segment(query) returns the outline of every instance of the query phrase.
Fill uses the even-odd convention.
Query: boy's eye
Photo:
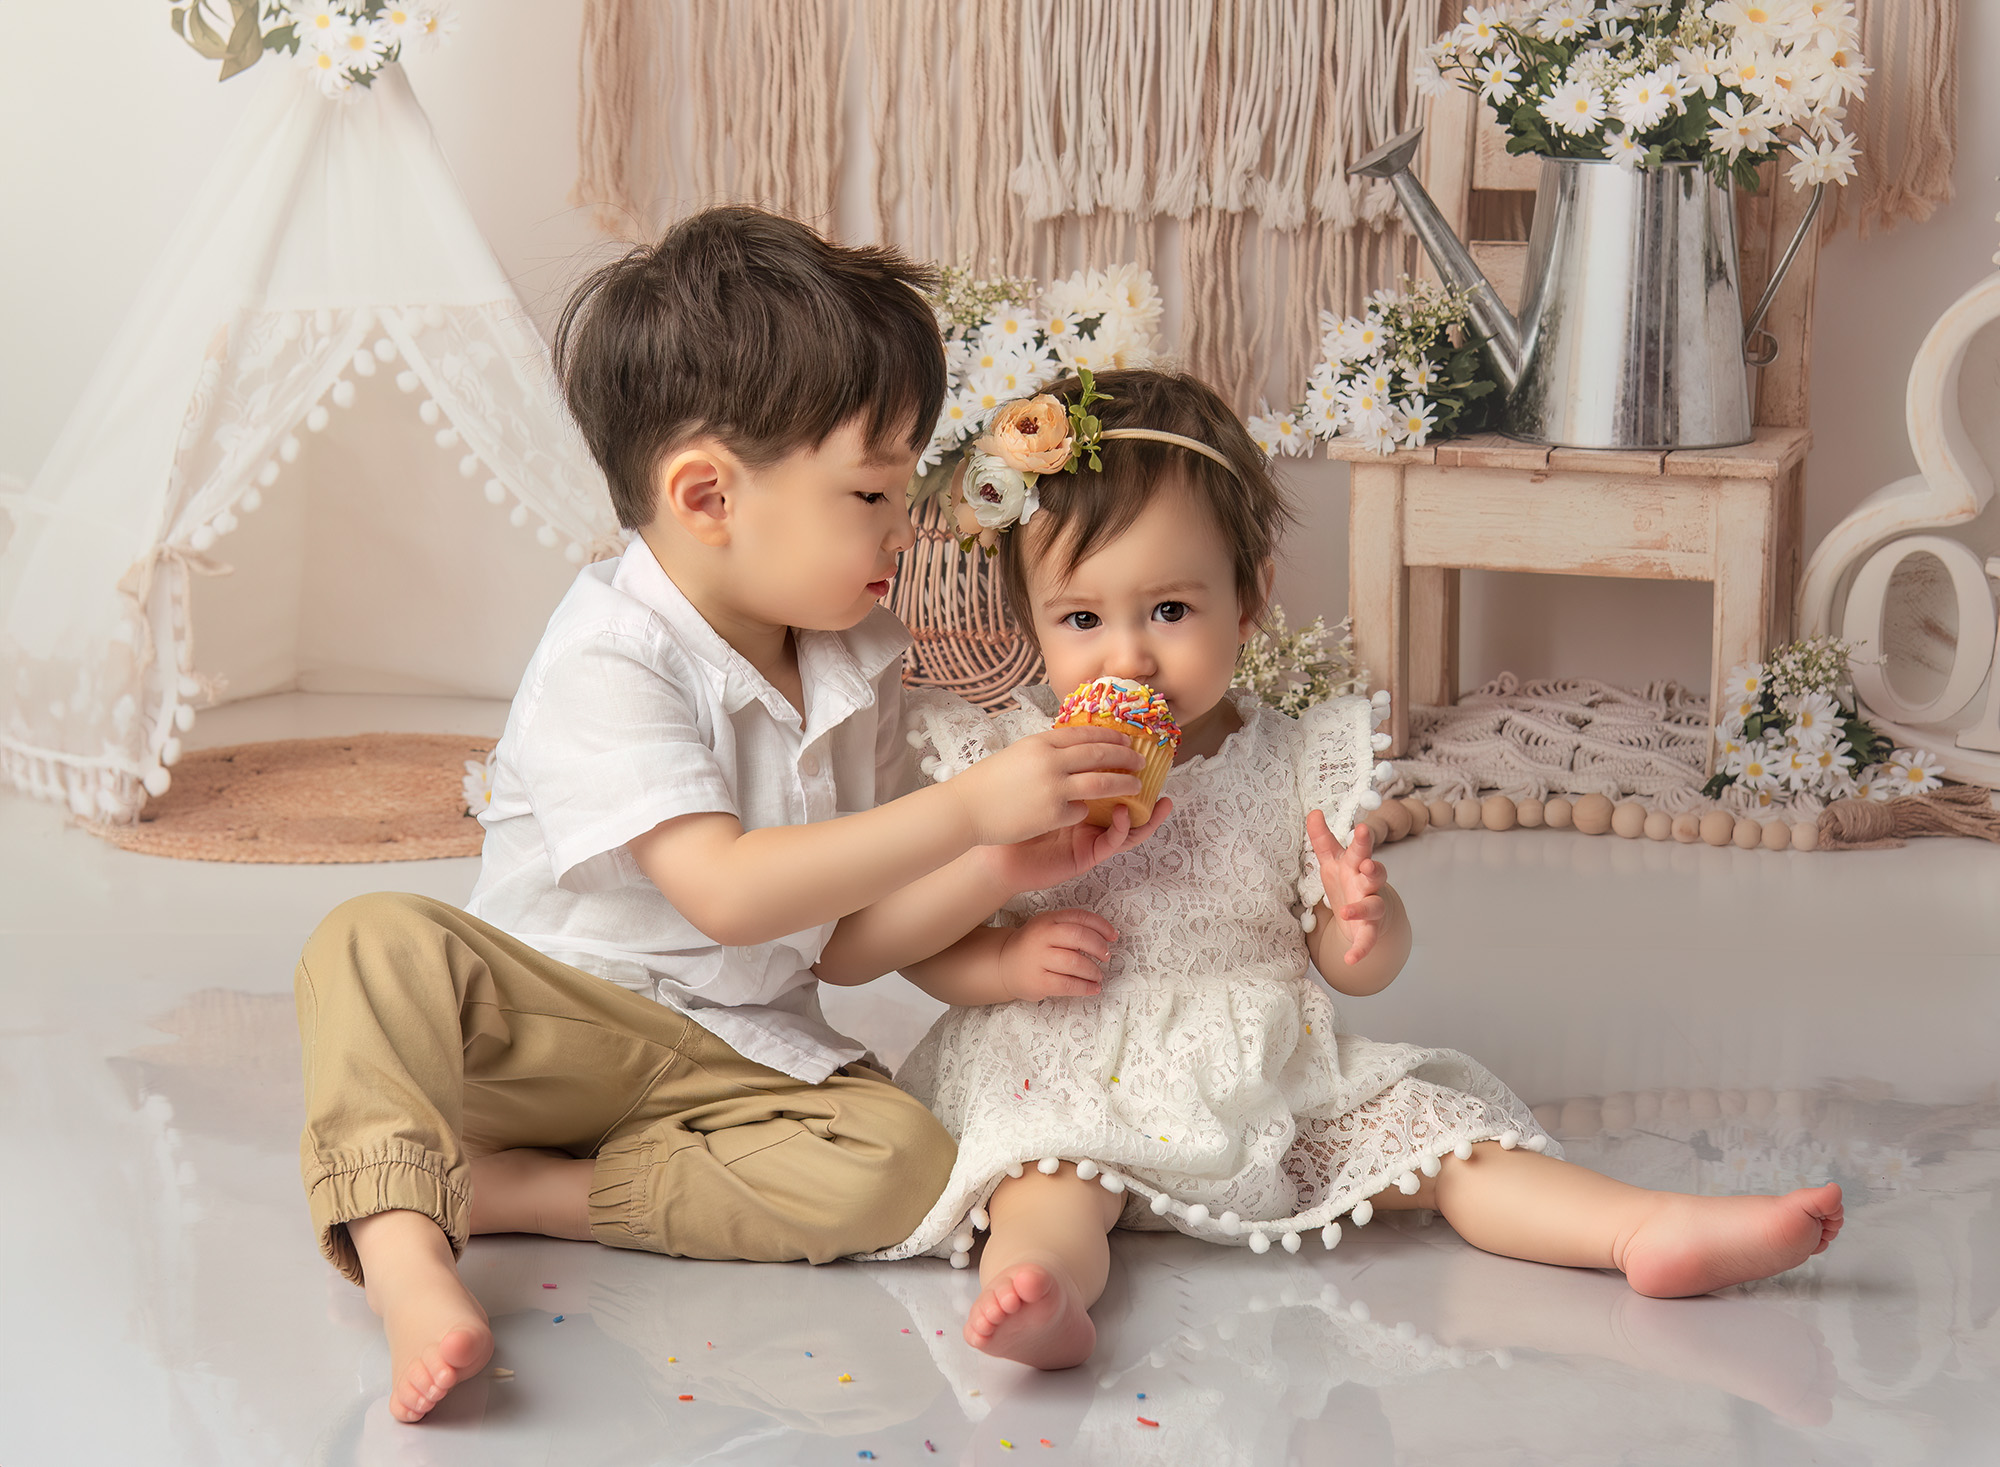
[[[1080,631],[1094,630],[1100,623],[1100,619],[1096,613],[1085,611],[1077,611],[1069,614],[1062,618],[1062,624]]]
[[[856,495],[865,503],[872,506],[883,502],[888,498],[886,494],[878,492],[861,492]]]
[[[1188,609],[1185,603],[1174,601],[1169,601],[1158,604],[1153,613],[1157,619],[1167,622],[1177,622],[1183,619]]]

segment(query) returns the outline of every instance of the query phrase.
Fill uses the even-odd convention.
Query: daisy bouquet
[[[1413,285],[1405,278],[1399,291],[1376,291],[1362,316],[1341,318],[1322,312],[1321,358],[1308,379],[1306,402],[1289,412],[1264,411],[1245,420],[1251,436],[1268,455],[1301,455],[1317,440],[1350,437],[1383,454],[1484,427],[1492,405],[1487,399],[1498,387],[1481,357],[1477,339],[1468,331],[1467,293],[1428,283]]]
[[[991,547],[999,530],[1028,520],[1039,506],[1034,484],[1039,473],[1055,471],[1077,450],[1094,460],[1096,423],[1088,408],[1100,399],[1090,380],[1095,371],[1152,365],[1160,354],[1161,298],[1150,274],[1131,265],[1079,272],[1047,285],[1011,278],[981,279],[964,270],[947,267],[933,305],[945,341],[947,395],[932,437],[919,459],[912,500],[928,497],[950,483],[962,462],[967,483],[959,508],[965,540]],[[1073,372],[1085,383],[1082,401],[1065,409],[1052,398],[1035,397],[1043,386]]]
[[[1509,151],[1570,158],[1609,159],[1627,167],[1701,161],[1718,180],[1754,189],[1756,167],[1783,154],[1790,158],[1788,176],[1795,187],[1845,183],[1854,173],[1855,141],[1842,127],[1846,101],[1862,96],[1869,70],[1861,61],[1853,0],[1529,0],[1519,5],[1475,6],[1426,53],[1432,79],[1478,92],[1510,134]]]
[[[1942,782],[1941,760],[1925,750],[1894,748],[1860,716],[1847,675],[1852,645],[1827,636],[1796,642],[1775,651],[1767,662],[1733,670],[1728,685],[1731,703],[1717,723],[1717,772],[1704,788],[1704,794],[1716,799],[1733,790],[1751,805],[1768,806],[1799,798],[1883,800],[1935,790]]]
[[[369,87],[382,66],[400,59],[405,45],[441,43],[456,27],[456,18],[445,0],[191,0],[171,6],[172,29],[205,58],[222,61],[220,78],[224,80],[256,64],[267,51],[285,54],[312,72],[323,93],[333,98],[350,93],[354,86]]]

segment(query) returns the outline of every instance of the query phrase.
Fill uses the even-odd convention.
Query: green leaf
[[[199,55],[211,60],[222,60],[226,53],[227,45],[224,39],[208,22],[202,12],[205,6],[216,0],[191,0],[187,6],[174,12],[175,29]],[[180,23],[185,17],[185,31]]]
[[[1703,786],[1701,793],[1706,797],[1712,799],[1719,798],[1728,787],[1735,783],[1735,777],[1725,773],[1718,773],[1710,778]]]
[[[230,0],[235,16],[219,79],[225,81],[255,65],[263,54],[264,44],[259,13],[261,0]]]

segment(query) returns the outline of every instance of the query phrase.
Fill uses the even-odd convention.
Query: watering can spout
[[[1468,309],[1474,326],[1482,336],[1484,349],[1505,390],[1511,393],[1520,381],[1525,360],[1521,327],[1410,168],[1423,130],[1419,127],[1387,141],[1350,168],[1350,176],[1386,179],[1393,186],[1408,220],[1447,285],[1469,293]]]

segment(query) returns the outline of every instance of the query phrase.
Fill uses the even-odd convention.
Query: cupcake
[[[1138,795],[1089,801],[1087,819],[1089,824],[1109,828],[1113,812],[1122,805],[1129,810],[1135,827],[1149,819],[1180,740],[1180,732],[1166,701],[1149,686],[1123,679],[1104,677],[1081,685],[1060,704],[1054,726],[1080,725],[1110,728],[1126,734],[1133,748],[1147,760],[1139,772],[1141,787]]]

